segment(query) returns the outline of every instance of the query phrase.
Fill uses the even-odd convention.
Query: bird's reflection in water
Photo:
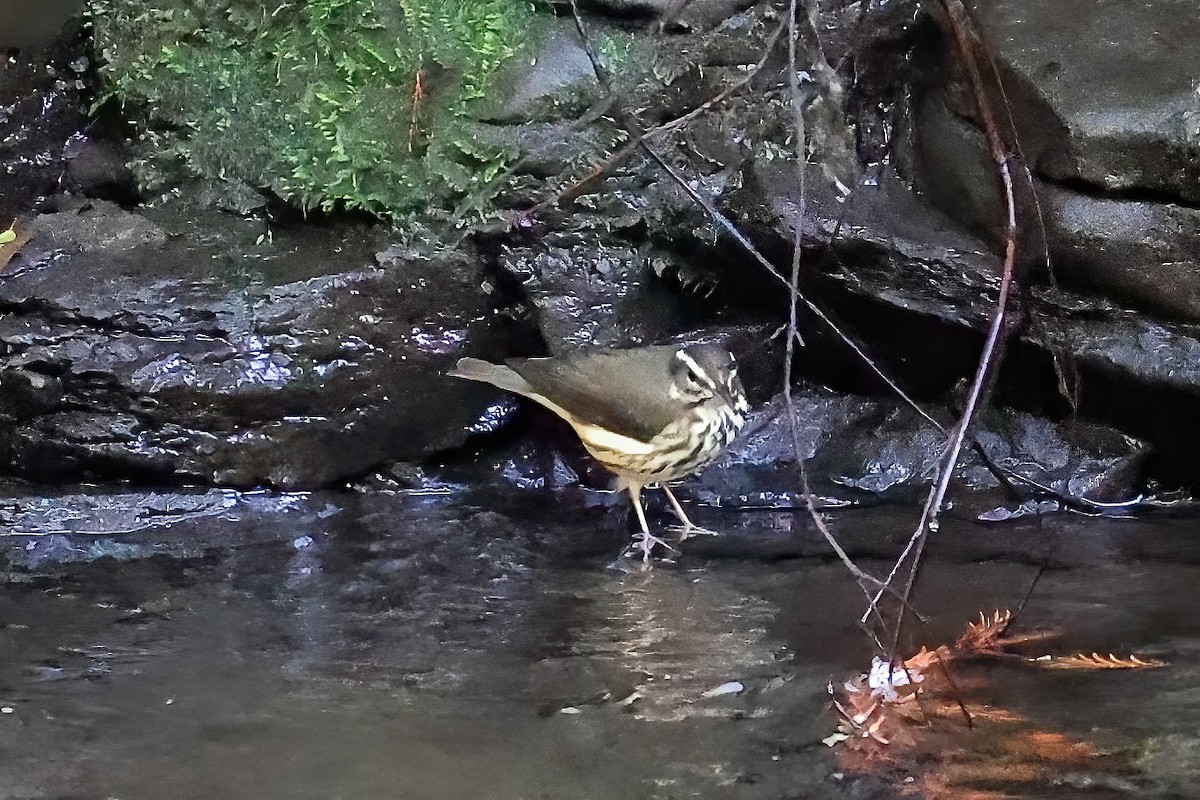
[[[650,574],[634,574],[608,584],[600,599],[604,615],[594,626],[581,632],[576,648],[580,655],[610,659],[626,676],[633,688],[627,697],[612,700],[627,704],[639,718],[666,721],[698,716],[745,714],[745,705],[713,702],[712,690],[734,682],[777,674],[781,644],[768,638],[766,630],[776,610],[771,603],[741,592],[704,569],[685,570],[668,566],[655,569]]]

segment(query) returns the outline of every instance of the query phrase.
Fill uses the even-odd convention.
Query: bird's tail
[[[447,374],[454,377],[489,383],[503,390],[526,396],[533,396],[537,394],[524,379],[508,366],[495,364],[480,359],[465,357],[459,360],[454,369],[450,370]]]

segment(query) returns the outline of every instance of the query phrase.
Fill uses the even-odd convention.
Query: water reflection
[[[526,491],[503,513],[449,497],[384,494],[293,496],[277,506],[271,496],[199,496],[168,525],[112,536],[8,537],[0,601],[0,704],[13,710],[0,717],[0,783],[11,796],[242,797],[702,797],[709,798],[846,797],[889,790],[880,778],[837,778],[833,754],[820,742],[837,723],[825,710],[825,685],[865,668],[872,652],[856,623],[863,597],[797,515],[710,511],[704,522],[727,532],[646,575],[607,568],[626,538],[623,507],[588,507]],[[991,529],[949,519],[934,544],[917,602],[935,623],[903,646],[951,639],[979,609],[1015,607],[1047,557],[1056,568],[1044,574],[1024,614],[1029,625],[1054,624],[1067,633],[1060,650],[1135,651],[1164,658],[1173,666],[1153,674],[1059,676],[994,668],[985,702],[1101,748],[1142,748],[1131,786],[1165,792],[1196,776],[1176,755],[1193,745],[1200,625],[1186,602],[1200,574],[1200,551],[1187,521],[1124,522],[1061,517]],[[904,512],[833,511],[836,530],[863,565],[880,570],[906,536]],[[1044,797],[1048,787],[1027,783],[1018,793]],[[761,537],[775,548],[748,558]],[[955,747],[983,740],[967,734]]]

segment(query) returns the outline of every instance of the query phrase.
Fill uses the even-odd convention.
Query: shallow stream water
[[[1055,626],[1064,632],[1046,651],[1137,654],[1165,659],[1166,668],[1141,671],[1052,671],[1004,664],[973,667],[965,700],[978,711],[1002,709],[1042,736],[1065,737],[1091,753],[1066,769],[1028,752],[1019,772],[991,777],[888,755],[860,774],[822,740],[837,728],[826,688],[866,669],[873,651],[857,622],[864,596],[799,513],[698,510],[699,521],[724,535],[687,541],[683,556],[646,574],[612,567],[627,532],[626,508],[528,492],[513,499],[347,493],[282,497],[210,493],[189,498],[187,514],[133,494],[63,496],[47,504],[115,508],[139,522],[118,535],[87,533],[87,512],[49,523],[44,514],[18,512],[11,524],[41,533],[0,538],[0,798],[239,799],[244,798],[447,799],[888,797],[931,794],[930,771],[958,788],[943,797],[1190,797],[1199,792],[1200,626],[1193,597],[1200,580],[1200,549],[1195,522],[1176,518],[1118,521],[1057,515],[995,527],[949,518],[931,547],[915,600],[931,624],[900,643],[903,650],[953,640],[980,610],[1018,607],[1037,578],[1020,619],[1021,627]],[[834,530],[863,567],[883,572],[902,547],[915,511],[886,507],[833,512]],[[987,759],[995,742],[982,724],[953,736],[956,765]]]

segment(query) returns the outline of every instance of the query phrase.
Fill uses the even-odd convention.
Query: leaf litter
[[[870,669],[828,689],[838,721],[837,730],[822,741],[837,750],[839,766],[849,772],[907,774],[904,791],[927,799],[986,800],[1013,796],[1013,792],[1062,780],[1062,775],[1083,775],[1091,785],[1123,786],[1128,782],[1129,767],[1121,755],[1103,752],[1092,744],[1055,731],[1039,730],[1030,719],[1000,707],[970,700],[985,695],[991,682],[979,665],[1000,662],[1038,669],[1071,670],[1142,670],[1166,666],[1162,660],[1140,656],[1091,653],[1057,655],[1046,652],[1049,643],[1061,635],[1059,629],[1011,630],[1013,614],[1005,609],[980,614],[952,644],[922,649],[906,660],[889,663],[885,657],[874,657]],[[970,707],[971,715],[964,724],[963,699]]]

